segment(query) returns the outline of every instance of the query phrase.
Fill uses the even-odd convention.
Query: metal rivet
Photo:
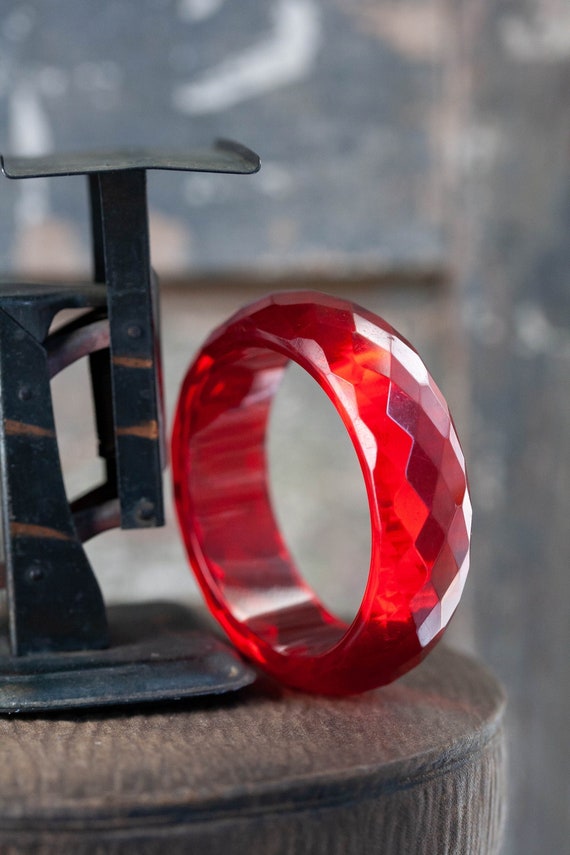
[[[142,335],[142,328],[138,325],[134,324],[127,327],[127,335],[131,338],[140,338]]]
[[[155,511],[155,507],[154,503],[144,498],[139,501],[137,508],[136,513],[137,518],[142,522],[151,522],[154,518]]]
[[[44,573],[43,569],[39,566],[33,565],[35,566],[30,567],[27,573],[28,580],[32,582],[38,582],[44,578]]]
[[[18,396],[20,400],[25,401],[30,400],[32,396],[32,391],[29,385],[21,385],[18,391]]]

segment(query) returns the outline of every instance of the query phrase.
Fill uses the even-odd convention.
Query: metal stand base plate
[[[255,674],[228,645],[215,636],[201,621],[200,614],[173,603],[152,602],[140,604],[110,606],[108,610],[111,644],[106,650],[32,655],[16,657],[9,654],[6,638],[0,639],[0,713],[31,713],[79,708],[154,702],[220,694],[235,691],[253,683]]]

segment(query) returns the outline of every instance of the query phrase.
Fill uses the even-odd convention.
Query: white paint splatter
[[[220,111],[302,79],[308,75],[313,65],[319,49],[321,30],[317,9],[313,0],[278,0],[274,13],[274,28],[267,38],[248,50],[221,63],[193,82],[175,87],[172,98],[174,107],[181,112],[189,114],[202,114]]]
[[[557,3],[537,7],[534,14],[528,19],[516,16],[507,16],[501,21],[500,34],[505,48],[512,57],[520,61],[533,62],[556,62],[570,57],[570,6],[565,2],[557,7]]]
[[[11,94],[9,105],[9,137],[11,151],[19,156],[39,156],[50,152],[53,148],[53,137],[48,117],[42,105],[37,87],[31,79],[17,85]],[[49,192],[47,178],[20,181],[20,194],[15,209],[16,231],[35,225],[45,220],[49,212]]]
[[[205,173],[196,173],[183,179],[184,197],[187,204],[194,207],[198,207],[209,204],[215,198],[216,190],[215,181],[210,180],[216,176]]]
[[[14,89],[10,102],[10,143],[15,153],[24,156],[38,156],[51,151],[53,144],[52,133],[46,113],[42,107],[37,88],[30,80],[19,85]]]
[[[293,185],[293,178],[289,170],[280,164],[265,161],[261,172],[258,179],[255,183],[256,189],[265,195],[274,198],[281,198],[286,197],[291,190]]]
[[[224,4],[225,0],[179,0],[178,9],[178,15],[182,20],[197,21],[201,21],[206,19],[217,13]]]
[[[503,342],[507,334],[507,326],[504,318],[490,306],[485,304],[484,300],[470,300],[463,308],[463,321],[466,328],[473,336],[477,342],[490,347],[498,345]]]
[[[562,326],[558,327],[553,325],[538,306],[531,303],[526,302],[520,304],[517,308],[514,316],[517,349],[520,355],[531,357],[541,355],[547,355],[566,359],[570,357],[570,336],[567,330]]]

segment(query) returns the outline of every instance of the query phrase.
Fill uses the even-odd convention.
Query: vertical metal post
[[[117,487],[121,505],[121,528],[136,528],[162,525],[164,521],[161,442],[162,428],[162,413],[158,380],[160,373],[160,355],[153,280],[150,261],[145,169],[135,169],[100,173],[91,177],[92,209],[94,216],[95,276],[106,283],[111,334],[111,378]],[[106,461],[114,460],[114,455],[107,454]]]

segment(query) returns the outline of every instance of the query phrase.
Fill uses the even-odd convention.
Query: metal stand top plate
[[[218,140],[212,148],[183,153],[149,149],[136,149],[121,151],[66,154],[56,153],[39,157],[23,157],[0,155],[2,170],[8,178],[25,178],[99,174],[109,172],[137,170],[168,170],[236,174],[252,174],[258,171],[260,167],[259,157],[246,147],[232,141]]]

